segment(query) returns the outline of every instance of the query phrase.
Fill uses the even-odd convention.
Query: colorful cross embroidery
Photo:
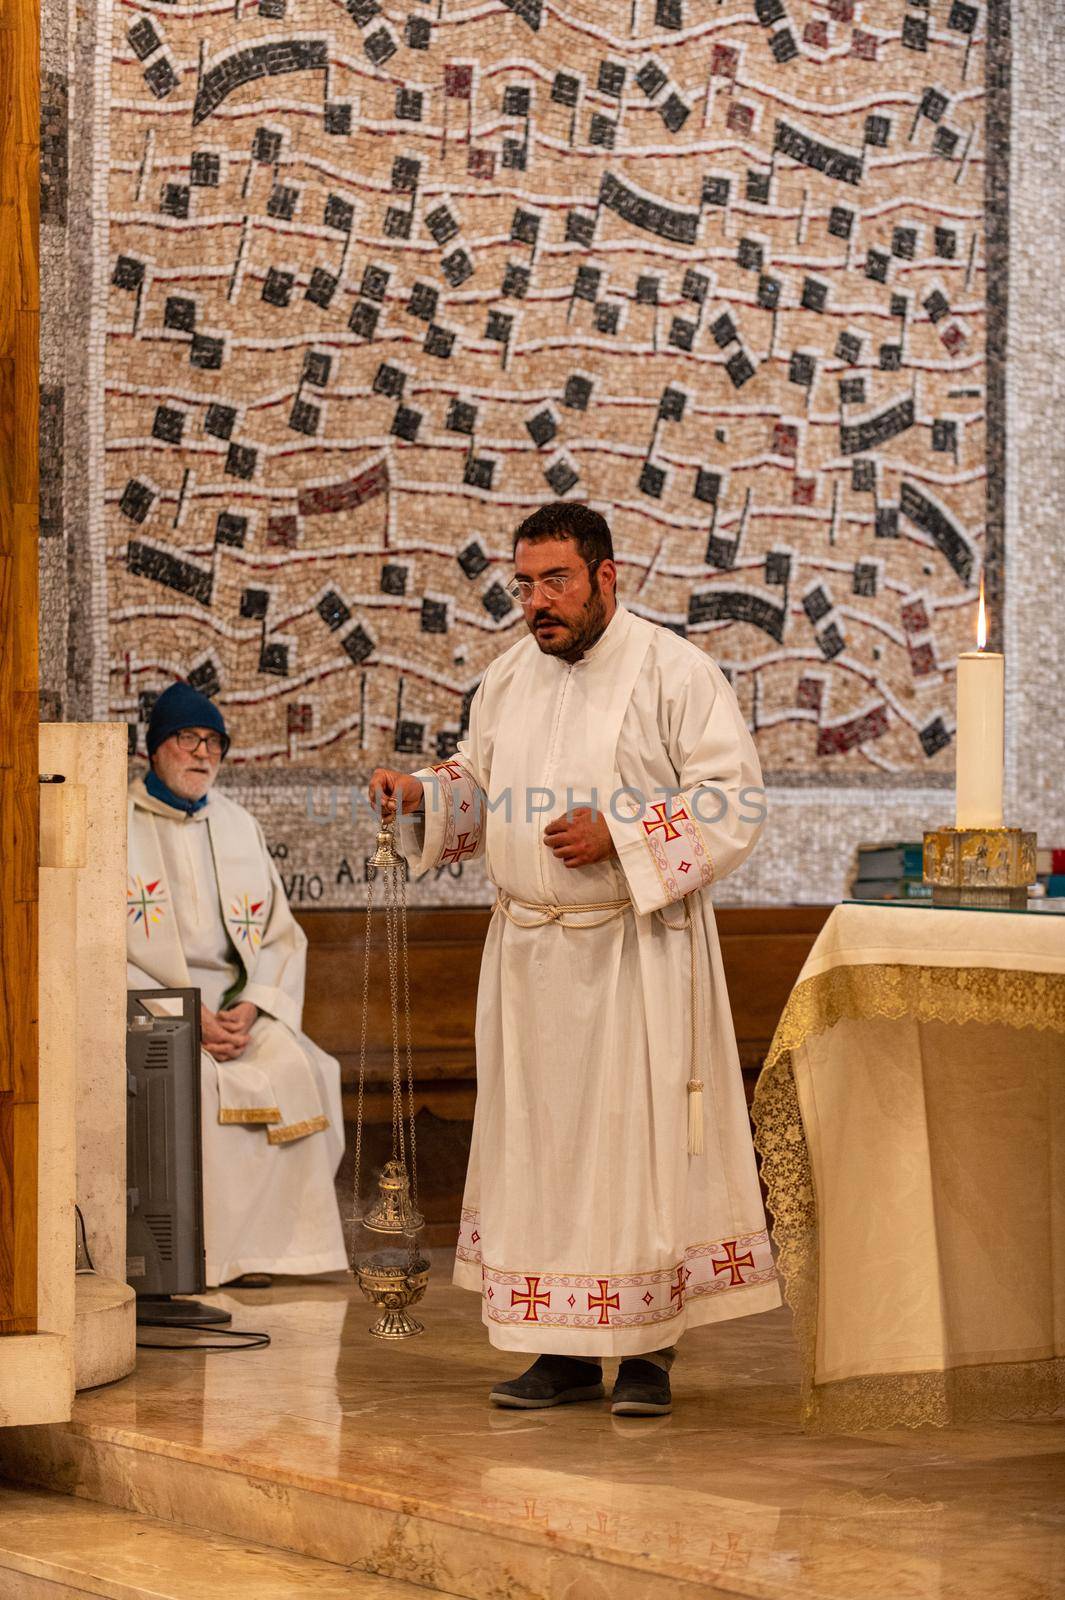
[[[690,1272],[681,1263],[677,1268],[677,1283],[671,1286],[671,1303],[677,1301],[679,1310],[683,1308],[684,1296],[687,1280],[690,1276]]]
[[[442,851],[441,856],[441,862],[450,862],[459,861],[465,856],[473,856],[476,851],[476,843],[468,844],[467,842],[471,837],[469,832],[463,832],[458,837],[457,843],[453,849]]]
[[[598,1309],[598,1325],[609,1325],[609,1309],[620,1309],[620,1297],[618,1293],[608,1297],[609,1280],[597,1280],[599,1289],[598,1298],[588,1294],[588,1310]]]
[[[749,1251],[742,1256],[736,1256],[737,1240],[723,1242],[720,1247],[725,1251],[726,1260],[711,1260],[715,1277],[721,1272],[730,1271],[730,1286],[740,1285],[744,1282],[740,1268],[744,1266],[755,1267],[754,1255]]]
[[[526,1276],[526,1294],[520,1294],[516,1290],[511,1290],[511,1306],[524,1305],[524,1322],[539,1322],[538,1307],[542,1305],[550,1307],[550,1293],[542,1294],[539,1291],[540,1276]]]
[[[256,915],[263,910],[264,901],[250,902],[248,894],[244,894],[241,901],[234,901],[231,905],[231,914],[229,920],[237,938],[256,950],[262,942],[264,917]]]
[[[166,895],[158,892],[162,880],[156,880],[146,885],[138,875],[135,881],[136,887],[127,887],[127,914],[132,917],[134,925],[143,920],[145,938],[150,940],[150,931],[151,925],[160,923],[163,918]]]
[[[430,770],[436,773],[444,773],[453,780],[458,781],[462,779],[466,775],[463,768],[456,763],[450,762],[445,762],[433,766]]]
[[[664,841],[668,842],[680,837],[680,830],[672,826],[676,820],[690,820],[687,813],[682,807],[672,814],[668,814],[668,802],[654,804],[651,809],[656,814],[657,820],[651,821],[643,821],[643,826],[646,834],[650,835],[660,829],[664,830]]]

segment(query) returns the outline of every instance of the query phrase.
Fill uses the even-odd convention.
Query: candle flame
[[[980,652],[986,649],[988,633],[987,620],[987,614],[985,601],[984,578],[981,573],[977,622],[977,647]]]

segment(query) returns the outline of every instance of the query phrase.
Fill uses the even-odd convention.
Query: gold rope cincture
[[[496,906],[514,926],[533,929],[553,923],[562,927],[591,929],[603,926],[634,909],[630,898],[561,905],[523,901],[497,888]],[[698,1049],[697,1002],[698,996],[695,921],[686,896],[683,901],[684,923],[678,924],[668,922],[660,909],[654,913],[664,927],[671,931],[688,931],[690,960],[690,1045],[689,1078],[686,1085],[688,1109],[687,1130],[687,1148],[690,1155],[702,1155],[704,1147],[703,1116],[703,1082],[697,1071]],[[509,908],[514,903],[535,914],[537,920],[525,922],[513,916]],[[566,921],[567,917],[590,915],[598,912],[607,913],[594,921]]]

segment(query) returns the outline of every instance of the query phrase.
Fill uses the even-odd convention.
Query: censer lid
[[[369,1231],[410,1234],[415,1232],[424,1225],[424,1218],[413,1208],[410,1197],[410,1181],[404,1162],[394,1159],[387,1161],[378,1179],[378,1193],[363,1215],[362,1223]]]

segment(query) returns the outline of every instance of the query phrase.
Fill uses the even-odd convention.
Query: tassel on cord
[[[687,1083],[688,1119],[687,1150],[689,1155],[701,1155],[704,1149],[703,1128],[703,1082],[698,1076],[698,990],[695,923],[689,903],[685,898],[685,912],[689,935],[690,959],[690,1075]]]
[[[703,1153],[703,1085],[701,1080],[690,1079],[687,1086],[688,1096],[688,1135],[687,1146],[689,1155],[699,1155]]]
[[[699,1047],[697,946],[695,924],[688,898],[684,898],[684,923],[672,923],[662,916],[661,909],[657,913],[664,926],[673,931],[680,931],[687,925],[689,937],[690,967],[690,1064],[687,1085],[688,1112],[687,1121],[687,1150],[689,1155],[701,1155],[704,1150],[703,1080],[698,1076]]]

